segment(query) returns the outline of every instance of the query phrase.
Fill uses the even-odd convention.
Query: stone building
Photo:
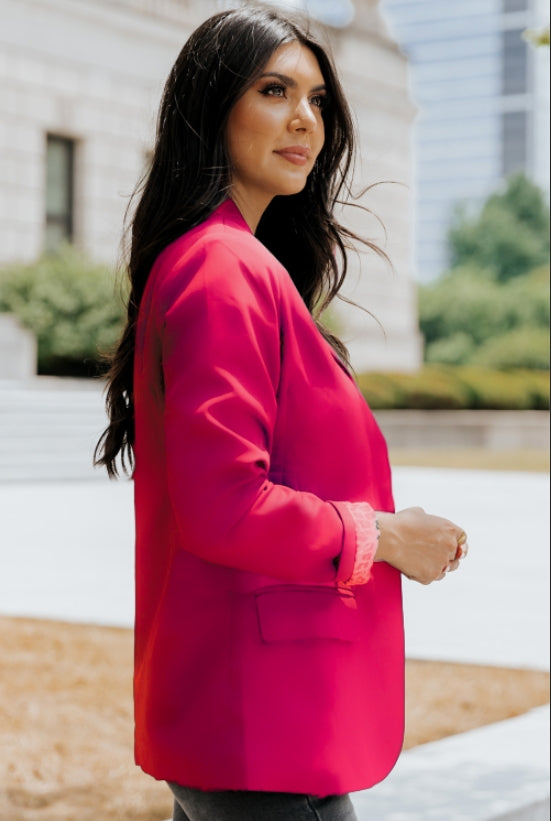
[[[0,0],[0,220],[1,226],[0,265],[17,260],[30,260],[67,238],[97,258],[113,264],[117,257],[125,207],[152,145],[156,113],[164,80],[187,35],[210,13],[233,4],[201,0]],[[356,0],[354,20],[343,28],[327,27],[327,33],[358,121],[361,149],[355,180],[356,188],[380,182],[360,200],[381,220],[353,208],[346,209],[345,222],[384,246],[392,261],[392,268],[370,253],[353,257],[346,294],[369,310],[376,320],[361,310],[338,305],[333,318],[350,349],[356,370],[379,369],[413,370],[420,365],[422,346],[418,329],[414,282],[411,275],[412,222],[411,205],[411,126],[416,112],[408,96],[407,61],[387,32],[376,0]]]

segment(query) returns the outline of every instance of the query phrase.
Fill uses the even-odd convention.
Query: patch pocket
[[[357,604],[354,594],[350,591],[330,587],[278,586],[258,591],[255,595],[257,612],[261,637],[264,642],[291,641],[318,639],[330,639],[351,642],[358,640],[359,630]]]

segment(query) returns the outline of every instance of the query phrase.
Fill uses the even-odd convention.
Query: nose
[[[305,131],[310,132],[317,126],[317,122],[315,114],[308,99],[305,98],[300,100],[297,106],[290,123],[291,129],[295,131]]]

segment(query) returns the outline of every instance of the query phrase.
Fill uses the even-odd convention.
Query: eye
[[[310,102],[313,106],[317,107],[322,110],[326,107],[327,103],[327,94],[317,94],[310,97]]]
[[[285,86],[279,83],[270,83],[270,84],[261,89],[259,92],[265,96],[281,97],[285,97],[286,93],[286,89]]]

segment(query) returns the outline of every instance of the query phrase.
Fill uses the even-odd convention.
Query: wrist
[[[376,518],[379,534],[378,545],[374,557],[374,562],[379,562],[384,561],[390,564],[395,565],[399,551],[399,542],[396,531],[396,514],[382,511],[376,511]]]

